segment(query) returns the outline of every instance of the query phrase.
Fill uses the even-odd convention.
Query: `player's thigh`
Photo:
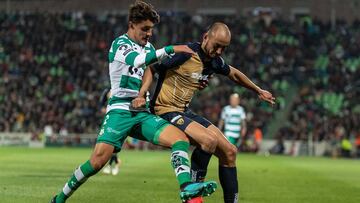
[[[230,136],[226,136],[226,137],[230,143],[236,146],[239,139],[239,138],[232,137]]]
[[[213,125],[210,121],[205,118],[194,113],[190,110],[186,110],[184,113],[185,116],[190,119],[198,123],[204,127],[207,128],[212,125]]]
[[[143,112],[142,115],[141,121],[138,128],[134,129],[132,136],[138,139],[144,140],[155,144],[167,147],[171,147],[175,142],[183,140],[188,142],[188,139],[185,134],[173,126],[168,122],[160,117],[153,114]]]
[[[191,141],[201,146],[207,145],[211,145],[205,148],[212,148],[212,145],[216,145],[216,140],[213,134],[207,130],[204,126],[190,118],[185,114],[180,112],[171,112],[165,114],[161,116],[172,124],[179,129],[184,132],[190,137]]]
[[[113,151],[117,152],[120,151],[123,144],[125,140],[129,133],[129,132],[136,123],[136,120],[134,119],[129,111],[121,110],[112,110],[106,114],[105,118],[100,129],[97,140],[97,144],[101,143],[105,143],[114,147]]]
[[[170,124],[168,124],[159,135],[159,145],[165,146],[166,147],[170,147],[175,143],[179,141],[182,141],[189,142],[189,140],[185,133],[176,127]]]
[[[217,144],[217,136],[214,132],[209,130],[208,127],[214,124],[212,124],[212,123],[205,118],[196,114],[189,110],[186,110],[184,114],[185,116],[191,119],[195,122],[196,122],[202,126],[206,129],[206,139],[201,139],[197,142],[201,144],[205,142],[210,142],[213,144]]]

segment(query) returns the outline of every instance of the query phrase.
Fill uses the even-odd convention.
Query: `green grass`
[[[238,155],[238,180],[240,188],[240,202],[248,203],[360,203],[360,160],[335,160],[323,158],[309,158],[303,157],[297,158],[273,156],[268,157],[253,155]],[[68,202],[90,203],[94,202],[108,203],[112,202],[135,203],[173,203],[180,202],[178,198],[178,188],[173,171],[169,162],[169,152],[148,152],[124,151],[119,154],[123,162],[118,176],[99,174],[90,179],[74,193]],[[42,149],[36,149],[0,147],[0,203],[37,202],[48,202],[53,195],[60,190],[76,167],[88,159],[91,149],[52,148]],[[217,161],[214,157],[210,165],[208,179],[218,181],[217,174]],[[206,203],[222,203],[222,190],[218,189],[214,195],[205,199]]]

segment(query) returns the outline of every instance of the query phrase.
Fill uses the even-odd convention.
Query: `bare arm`
[[[132,105],[134,108],[138,108],[143,106],[146,105],[146,94],[150,87],[152,83],[153,79],[153,75],[154,73],[152,68],[151,67],[146,69],[143,76],[142,85],[139,91],[139,93],[138,97],[133,100],[132,101]]]
[[[142,85],[139,91],[139,97],[142,96],[140,97],[145,97],[146,95],[146,93],[149,89],[152,83],[153,79],[154,72],[152,68],[151,67],[146,69],[143,76]]]
[[[110,51],[110,55],[114,56],[114,60],[116,60],[122,62],[126,64],[134,67],[139,68],[145,65],[147,66],[167,57],[174,53],[182,53],[195,54],[193,50],[191,49],[186,45],[167,46],[161,49],[156,50],[154,49],[147,53],[139,53],[133,50],[131,46],[127,44],[121,44],[121,42],[117,51],[114,51],[112,48]]]
[[[228,76],[231,80],[242,86],[246,87],[246,88],[251,90],[257,93],[259,97],[259,98],[272,104],[275,104],[275,97],[273,97],[271,93],[267,91],[262,89],[259,87],[248,78],[247,76],[237,69],[231,66],[230,67],[230,72]]]
[[[241,123],[241,137],[245,136],[246,134],[247,128],[246,121],[244,118]]]

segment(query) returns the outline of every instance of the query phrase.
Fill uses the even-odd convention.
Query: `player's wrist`
[[[258,94],[260,94],[262,90],[260,87],[256,86],[255,85],[254,91]]]
[[[144,92],[142,92],[140,91],[137,97],[138,98],[145,98],[146,97],[146,93]]]
[[[170,46],[167,46],[164,48],[167,55],[168,54],[169,55],[174,53],[175,51],[174,52],[174,48],[171,44]]]

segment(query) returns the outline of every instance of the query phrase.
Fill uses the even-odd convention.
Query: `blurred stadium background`
[[[279,154],[294,156],[325,156],[335,158],[345,157],[355,159],[360,157],[360,0],[244,0],[240,1],[224,0],[160,0],[151,2],[161,15],[161,22],[156,28],[151,41],[158,47],[169,44],[199,41],[207,26],[216,21],[226,22],[232,32],[232,45],[225,51],[224,60],[238,68],[263,88],[271,90],[277,98],[276,106],[272,107],[258,100],[255,94],[235,85],[231,81],[219,76],[214,77],[208,87],[196,95],[191,105],[192,109],[217,125],[222,107],[228,104],[228,96],[235,91],[241,95],[241,105],[245,107],[247,114],[248,131],[239,148],[240,153]],[[87,1],[83,0],[0,0],[0,152],[0,167],[4,183],[10,184],[12,166],[18,168],[13,161],[36,164],[36,157],[57,150],[59,154],[83,153],[80,149],[45,149],[41,152],[26,147],[42,148],[50,146],[91,147],[95,143],[97,131],[103,116],[98,102],[103,89],[109,87],[107,55],[112,39],[126,31],[126,18],[128,6],[134,1],[124,0]],[[339,165],[359,167],[359,160],[345,161],[319,158],[314,160],[329,161],[328,167]],[[246,192],[248,202],[300,202],[300,198],[278,200],[253,198]],[[360,173],[354,169],[348,179],[356,180],[347,192],[353,192],[354,188],[360,189]],[[127,145],[128,149],[159,149],[130,139]],[[59,179],[53,190],[70,174],[74,161],[60,173],[53,175]],[[304,158],[286,158],[279,162],[302,168],[296,163]],[[346,202],[360,202],[354,193],[350,193]],[[243,160],[261,159],[255,156],[242,155]],[[310,200],[305,198],[306,202],[321,202],[321,199]],[[333,198],[325,202],[344,202]],[[349,172],[338,170],[339,176]],[[6,146],[21,146],[26,148],[10,148]],[[0,189],[0,194],[7,194],[5,189]],[[318,195],[329,195],[329,190]],[[311,165],[317,162],[309,158]],[[31,159],[23,156],[28,152]],[[24,154],[17,157],[17,151]],[[10,198],[3,201],[12,202]],[[65,159],[57,156],[60,161]]]

